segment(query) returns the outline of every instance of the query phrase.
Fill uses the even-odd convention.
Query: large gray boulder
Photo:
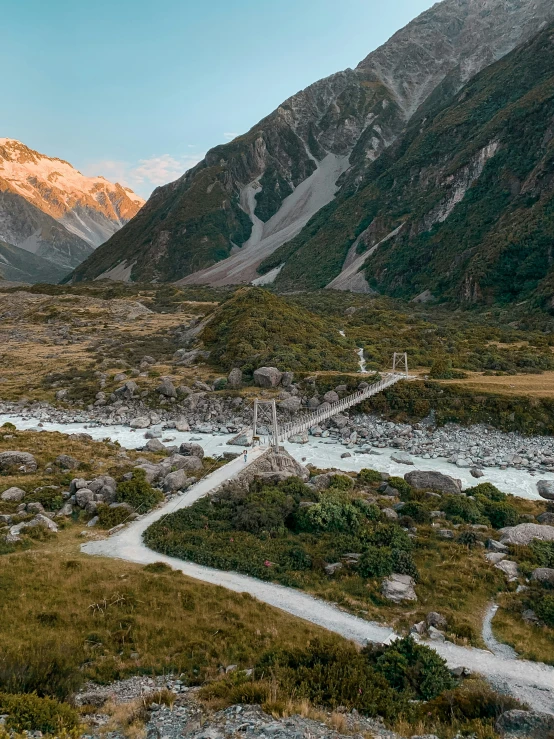
[[[136,465],[135,468],[143,471],[145,475],[145,479],[150,485],[160,480],[163,474],[164,470],[162,466],[163,465],[147,463],[141,463],[143,464]]]
[[[417,601],[417,596],[414,587],[415,583],[412,577],[408,575],[398,574],[394,573],[383,581],[382,586],[382,593],[384,597],[393,602],[398,603],[405,601]]]
[[[179,454],[174,454],[167,458],[161,465],[167,467],[172,471],[180,469],[194,472],[202,470],[203,466],[202,461],[199,457],[193,456],[186,456]]]
[[[542,583],[547,584],[554,587],[554,569],[550,568],[537,568],[532,572],[531,579],[538,582]]]
[[[254,371],[254,381],[257,386],[267,388],[277,387],[282,379],[282,374],[276,367],[262,367]]]
[[[87,485],[88,489],[92,490],[96,496],[101,496],[102,500],[107,503],[112,503],[116,500],[117,482],[113,477],[106,475],[102,475],[89,482]]]
[[[63,454],[58,456],[55,460],[55,464],[61,468],[69,470],[76,469],[81,464],[78,460],[66,454]]]
[[[229,373],[227,380],[228,387],[232,389],[239,389],[242,385],[242,371],[238,368],[233,368]]]
[[[537,516],[537,521],[542,524],[554,526],[554,513],[549,512],[545,512]]]
[[[403,451],[395,451],[391,456],[391,460],[396,463],[401,464],[409,465],[413,466],[414,463],[412,457],[407,453]]]
[[[0,453],[0,471],[17,471],[27,473],[31,473],[36,471],[38,466],[36,461],[33,455],[27,452],[15,451],[8,451]]]
[[[187,442],[189,443],[182,443],[179,448],[179,453],[184,456],[199,457],[197,458],[203,459],[204,455],[204,450],[199,444],[193,443]]]
[[[144,416],[140,416],[142,417],[137,417],[131,420],[129,424],[130,428],[140,429],[144,429],[150,427],[151,423],[150,418]]]
[[[498,718],[495,729],[503,739],[551,739],[554,732],[554,715],[536,712],[515,709],[504,713]]]
[[[514,582],[518,579],[519,573],[518,566],[516,562],[504,559],[498,562],[494,566],[495,568],[501,570],[506,576],[509,582]],[[501,553],[497,553],[502,556]]]
[[[170,473],[164,478],[163,489],[167,492],[176,492],[185,489],[188,485],[187,480],[187,476],[184,470],[180,469]]]
[[[426,471],[414,470],[404,475],[404,478],[409,485],[418,490],[428,490],[437,491],[442,493],[455,494],[459,494],[462,489],[461,481],[436,471]]]
[[[26,495],[25,491],[17,487],[11,487],[6,490],[0,495],[0,499],[5,502],[21,502]]]
[[[78,490],[75,494],[75,501],[78,506],[84,510],[89,502],[94,501],[95,493],[91,490],[87,488],[83,488]]]
[[[501,537],[500,541],[504,544],[522,545],[526,546],[536,539],[546,541],[554,541],[554,526],[543,525],[530,523],[525,523],[512,527],[507,527],[500,530]]]
[[[290,372],[284,372],[282,375],[281,381],[281,385],[286,388],[290,387],[292,384],[294,379],[294,375],[293,373],[289,371]]]
[[[332,404],[339,401],[339,396],[337,392],[333,390],[326,392],[324,396],[323,397],[324,402],[326,402],[330,404]]]
[[[279,407],[284,410],[290,413],[295,413],[299,411],[301,407],[302,403],[300,398],[296,396],[292,396],[286,399],[280,403]]]
[[[144,447],[144,450],[150,452],[162,452],[166,450],[165,446],[160,440],[156,438],[151,438],[153,439],[149,439]]]
[[[177,398],[177,391],[173,383],[169,377],[163,377],[161,383],[157,388],[156,391],[160,394],[168,398]]]
[[[554,481],[541,480],[537,482],[537,487],[539,495],[543,498],[549,500],[554,500]]]
[[[139,390],[137,383],[132,380],[129,380],[120,387],[113,392],[119,399],[132,399]]]

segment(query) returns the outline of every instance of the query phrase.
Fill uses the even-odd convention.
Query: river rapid
[[[460,468],[443,458],[425,459],[412,456],[413,465],[401,464],[390,459],[399,450],[391,448],[381,448],[368,454],[351,449],[351,457],[341,458],[346,451],[343,445],[330,440],[310,437],[307,444],[284,444],[287,451],[298,461],[305,465],[312,464],[321,469],[333,468],[345,471],[358,471],[364,468],[369,468],[396,476],[402,476],[411,470],[431,470],[440,472],[461,480],[464,488],[483,482],[490,482],[502,491],[526,499],[541,499],[537,491],[538,479],[554,480],[554,474],[547,472],[533,473],[512,468],[485,468],[483,478],[475,480],[467,469]],[[110,440],[119,443],[123,448],[136,449],[143,447],[146,442],[144,430],[136,430],[124,425],[104,425],[92,423],[61,423],[44,421],[31,417],[22,417],[15,414],[0,414],[0,426],[8,421],[20,430],[55,431],[67,434],[86,433],[96,440]],[[161,441],[167,444],[179,444],[193,440],[199,443],[209,456],[218,456],[227,451],[240,450],[235,446],[227,445],[233,434],[203,434],[192,432],[179,432],[174,429],[163,430],[159,425],[148,430],[162,432]]]

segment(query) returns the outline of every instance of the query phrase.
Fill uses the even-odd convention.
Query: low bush
[[[498,694],[486,683],[471,680],[452,690],[447,690],[427,704],[422,710],[426,716],[431,716],[447,724],[453,720],[463,722],[480,719],[485,720],[490,719],[495,720],[503,713],[510,710],[525,708],[522,704],[510,696]]]
[[[145,474],[143,470],[134,470],[132,480],[119,483],[117,487],[117,498],[118,502],[124,502],[129,504],[142,513],[149,511],[156,505],[163,500],[163,494],[159,491],[154,489],[145,479]]]
[[[430,511],[426,508],[424,504],[416,501],[410,501],[401,509],[402,516],[407,516],[412,519],[416,523],[423,524],[427,524],[431,522],[431,516]]]
[[[363,483],[369,484],[374,483],[378,483],[382,482],[382,477],[381,473],[371,469],[364,468],[360,471],[358,475],[358,479]]]
[[[98,517],[98,524],[103,528],[110,529],[127,521],[130,515],[129,510],[125,507],[112,508],[106,504],[100,504],[97,508],[96,514]]]
[[[6,727],[10,730],[18,732],[29,731],[38,731],[49,734],[57,734],[63,731],[70,731],[77,728],[79,724],[78,713],[68,705],[51,698],[40,697],[35,694],[16,694],[0,693],[0,714],[7,714]]]

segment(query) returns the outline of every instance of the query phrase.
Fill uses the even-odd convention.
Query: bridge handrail
[[[332,417],[341,411],[357,404],[401,380],[406,379],[407,376],[394,373],[363,390],[359,390],[348,396],[329,405],[324,410],[320,411],[316,410],[310,414],[304,414],[293,422],[287,422],[281,427],[279,435],[279,441],[285,441],[287,438],[312,427],[319,422]]]

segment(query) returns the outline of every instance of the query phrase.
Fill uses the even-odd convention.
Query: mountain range
[[[144,204],[144,200],[129,189],[112,183],[101,177],[86,177],[63,160],[46,156],[13,139],[0,138],[0,241],[10,246],[9,251],[2,251],[0,261],[0,273],[9,279],[37,281],[38,265],[45,263],[50,266],[44,270],[44,281],[57,281],[86,259],[95,249],[129,221]],[[25,271],[25,258],[31,268]],[[24,257],[27,253],[39,258]]]
[[[498,100],[494,112],[517,117],[517,100],[529,93],[533,75],[520,68],[530,57],[512,51],[543,34],[538,48],[545,57],[540,79],[545,81],[551,71],[547,27],[554,19],[554,6],[545,0],[444,0],[414,20],[353,69],[340,72],[291,97],[246,134],[208,152],[204,160],[178,180],[156,190],[139,214],[76,269],[71,278],[76,281],[111,276],[127,280],[175,281],[184,284],[269,284],[295,289],[330,286],[338,289],[390,291],[424,299],[450,292],[477,297],[484,293],[474,284],[441,287],[440,276],[451,269],[449,259],[459,265],[462,234],[457,235],[457,245],[426,271],[441,270],[429,280],[399,251],[398,242],[409,252],[418,237],[417,261],[428,259],[423,243],[438,222],[445,229],[468,203],[477,181],[502,159],[507,139],[490,136],[477,151],[466,143],[485,138],[489,112],[477,103],[480,86]],[[410,166],[402,183],[392,179],[399,202],[421,205],[424,196],[431,204],[427,214],[397,207],[396,218],[391,218],[384,172]],[[385,239],[373,269],[367,253]],[[420,141],[425,147],[419,159],[405,158]],[[481,232],[472,235],[472,248],[479,252]],[[443,120],[441,141],[432,124]],[[456,117],[468,115],[465,125],[456,125]],[[523,75],[527,85],[511,85]],[[507,84],[511,95],[500,95]]]

